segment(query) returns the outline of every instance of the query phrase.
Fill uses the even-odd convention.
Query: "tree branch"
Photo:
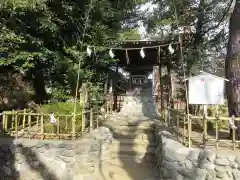
[[[212,27],[211,27],[207,30],[202,33],[202,36],[209,32],[210,31],[214,29],[218,28],[225,18],[228,13],[233,2],[233,0],[231,0],[228,5],[224,13],[223,14],[223,15],[218,24]]]

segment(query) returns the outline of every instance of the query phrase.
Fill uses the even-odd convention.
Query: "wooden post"
[[[60,140],[60,117],[61,116],[57,115],[57,135]]]
[[[207,132],[207,118],[208,117],[204,116],[204,137],[203,135],[204,139],[204,143],[203,141],[204,145],[205,149],[206,148],[208,139],[207,135],[208,137]]]
[[[105,118],[108,116],[109,112],[109,106],[108,108],[109,105],[107,101],[106,102],[106,111]]]
[[[5,120],[4,127],[5,133],[6,133],[8,129],[8,125],[9,115],[6,111],[4,114],[5,116]]]
[[[26,109],[24,109],[23,116],[23,130],[25,128],[26,118]]]
[[[236,146],[236,134],[235,121],[235,117],[233,114],[232,119],[232,120],[234,127],[231,129],[233,129],[232,140],[233,146],[233,150],[235,150]]]
[[[15,111],[14,109],[11,113],[12,117],[11,122],[11,130],[13,130],[15,121],[14,122],[15,117],[14,114],[15,116]]]
[[[183,119],[184,117],[183,122],[184,122],[183,125],[183,143],[185,146],[186,142],[186,134],[185,136],[186,132],[186,115],[184,112],[184,116]]]
[[[85,108],[82,113],[82,117],[81,126],[81,132],[83,136],[85,129]]]
[[[67,131],[68,127],[68,116],[65,116],[65,131]]]
[[[93,127],[93,109],[91,107],[90,112],[90,128],[89,126],[90,130],[91,131]]]
[[[39,127],[39,115],[37,115],[37,127]]]
[[[216,107],[216,124],[215,125],[216,135],[215,139],[216,137],[216,149],[218,149],[219,138],[218,131],[218,125],[219,117],[218,104]]]
[[[187,117],[188,119],[188,146],[190,149],[191,145],[191,136],[192,122],[191,117],[188,113]]]
[[[74,112],[72,115],[72,140],[75,140],[76,126],[76,115]],[[83,120],[82,119],[82,121],[83,121]]]
[[[204,148],[206,148],[207,142],[207,105],[203,105],[203,142]]]
[[[177,132],[177,138],[179,141],[179,132],[180,134],[179,130],[180,126],[180,121],[179,123],[180,119],[180,115],[179,112],[180,114],[179,109],[179,105],[177,102],[177,113],[176,117],[177,121],[177,128],[176,126]]]
[[[217,117],[216,126],[216,149],[218,149],[219,141],[218,129],[218,125],[219,117]]]
[[[45,139],[44,138],[44,118],[42,112],[41,114],[41,118],[40,116],[41,124],[41,140]]]
[[[3,134],[7,133],[6,132],[5,128],[6,120],[6,113],[4,112],[3,111],[2,116],[3,120],[2,118],[2,124]]]
[[[17,140],[18,136],[18,115],[16,111],[13,116],[14,116],[15,126],[15,137]]]
[[[31,120],[32,112],[30,112],[28,116],[28,132],[29,140],[31,137],[30,131],[31,129]]]
[[[99,111],[98,106],[96,112],[97,110],[96,114],[97,112],[97,118],[96,116],[97,120],[96,118],[97,124],[97,129],[99,126]]]

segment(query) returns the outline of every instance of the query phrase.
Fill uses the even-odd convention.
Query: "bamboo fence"
[[[233,149],[235,149],[237,144],[240,143],[240,139],[239,141],[238,138],[237,129],[238,128],[233,128],[232,138],[223,138],[219,136],[220,130],[219,124],[223,123],[224,124],[228,127],[228,123],[229,117],[219,116],[220,115],[212,116],[205,116],[207,115],[200,116],[188,115],[182,112],[171,110],[167,112],[167,125],[172,129],[176,136],[179,141],[180,141],[185,145],[191,148],[196,140],[196,139],[206,148],[211,143],[209,142],[213,143],[216,148],[220,148],[219,147],[221,143],[226,143],[231,145]],[[199,127],[198,131],[200,132],[197,136],[193,136],[195,130],[193,130],[193,126],[196,122],[197,121],[201,123],[202,123],[202,131]],[[208,133],[208,122],[210,122],[215,126],[212,130],[212,132],[210,136]],[[233,123],[234,123],[236,127],[237,127],[237,124],[240,124],[240,118],[235,118],[237,117],[232,116]],[[225,132],[229,135],[229,131]]]
[[[100,121],[104,119],[100,115],[101,107],[94,107],[89,110],[83,112],[79,114],[54,114],[57,121],[56,123],[51,123],[50,118],[50,114],[31,112],[25,109],[21,111],[6,111],[2,113],[1,135],[6,136],[15,136],[15,138],[19,138],[40,139],[75,139],[81,136],[86,133],[91,131],[96,128],[100,125]],[[107,112],[105,108],[105,117],[113,111],[109,107]]]

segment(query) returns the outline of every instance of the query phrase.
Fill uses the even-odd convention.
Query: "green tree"
[[[1,18],[0,22],[1,30],[0,50],[2,55],[0,61],[0,68],[8,66],[13,68],[15,71],[22,72],[27,80],[32,83],[35,93],[37,102],[40,103],[49,98],[45,88],[57,89],[62,92],[71,95],[75,94],[78,64],[81,59],[81,70],[79,82],[86,81],[101,82],[107,69],[113,61],[105,56],[106,53],[101,49],[96,48],[97,53],[97,57],[87,57],[85,51],[87,45],[108,46],[108,42],[114,39],[118,38],[118,33],[122,28],[122,23],[131,18],[135,15],[134,9],[137,3],[129,0],[118,1],[102,0],[83,0],[79,1],[75,0],[68,1],[50,0],[40,0],[36,1],[30,0],[6,0],[0,7]]]
[[[187,75],[191,72],[198,73],[199,69],[203,69],[213,72],[219,68],[214,66],[224,54],[224,49],[226,46],[227,36],[228,38],[226,28],[228,24],[227,21],[229,17],[229,11],[233,0],[228,1],[222,0],[216,0],[210,1],[202,0],[198,1],[192,0],[157,0],[152,3],[156,6],[150,16],[146,16],[144,20],[150,36],[158,37],[158,39],[163,39],[175,37],[177,34],[178,29],[177,24],[181,27],[193,27],[192,36],[191,40],[187,46],[184,46],[184,57],[187,67]],[[223,71],[223,60],[220,65],[220,67]],[[178,18],[178,24],[176,18],[175,13],[177,14]],[[217,58],[217,61],[213,60]]]

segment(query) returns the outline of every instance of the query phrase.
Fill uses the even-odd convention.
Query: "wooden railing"
[[[94,107],[89,110],[87,110],[79,114],[56,114],[54,115],[56,119],[56,123],[51,123],[50,114],[39,113],[33,112],[29,112],[28,110],[18,111],[6,111],[2,113],[1,135],[8,136],[15,136],[15,138],[20,138],[20,137],[24,138],[45,139],[75,139],[81,136],[86,133],[91,131],[99,126],[102,120],[110,113],[108,112],[101,114],[101,109],[98,107]]]
[[[230,137],[229,129],[228,124],[229,117],[219,116],[212,117],[206,116],[199,116],[187,115],[184,113],[171,110],[172,111],[168,111],[166,119],[167,121],[167,125],[172,129],[176,136],[178,140],[182,142],[185,145],[189,147],[196,146],[194,145],[205,147],[210,146],[214,146],[218,149],[220,145],[231,146],[235,150],[237,143],[240,143],[240,140],[238,139],[237,128],[235,130],[233,127],[232,137]],[[237,124],[240,124],[240,118],[232,117],[234,125],[237,127]],[[208,128],[209,124],[213,127]],[[224,127],[221,126],[224,125]]]

